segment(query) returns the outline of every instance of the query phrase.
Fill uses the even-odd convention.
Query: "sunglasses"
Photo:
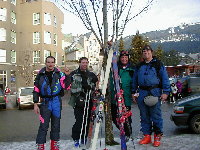
[[[129,52],[127,51],[123,51],[121,52],[122,56],[124,54],[129,54]]]

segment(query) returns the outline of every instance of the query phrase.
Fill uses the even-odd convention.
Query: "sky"
[[[154,0],[153,5],[150,6],[149,10],[128,23],[124,32],[124,36],[133,35],[135,34],[137,30],[141,33],[143,33],[151,31],[162,30],[166,29],[170,27],[174,27],[182,24],[183,23],[191,23],[200,22],[200,0]],[[83,25],[80,19],[72,14],[66,13],[65,14],[65,20],[63,29],[63,33],[72,33],[73,35],[86,33],[89,32]]]

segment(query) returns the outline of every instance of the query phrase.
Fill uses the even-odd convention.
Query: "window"
[[[44,43],[47,44],[51,44],[51,33],[47,31],[44,31]]]
[[[51,52],[48,50],[44,50],[44,63],[46,59],[46,57],[47,57],[51,55]]]
[[[51,25],[51,14],[49,13],[44,13],[44,24],[49,25]]]
[[[6,41],[6,29],[4,28],[0,28],[0,41]]]
[[[33,13],[33,25],[37,25],[40,24],[40,13]]]
[[[11,23],[16,24],[16,14],[13,10],[11,13]]]
[[[40,32],[34,32],[33,35],[33,44],[39,44],[40,42]]]
[[[17,44],[16,43],[16,32],[12,30],[11,31],[11,43]]]
[[[0,49],[0,62],[6,62],[6,50]]]
[[[16,5],[16,0],[11,0],[11,3],[15,5]]]
[[[62,55],[62,65],[64,65],[64,55]]]
[[[40,63],[40,51],[33,51],[33,63]]]
[[[56,60],[55,63],[56,65],[57,63],[57,52],[54,52],[54,56]]]
[[[5,8],[0,8],[0,21],[6,21],[6,19],[7,9]]]
[[[57,34],[54,34],[54,45],[57,46]]]
[[[55,15],[54,18],[54,27],[57,27],[57,19]]]
[[[16,63],[16,51],[15,50],[11,50],[11,63]]]

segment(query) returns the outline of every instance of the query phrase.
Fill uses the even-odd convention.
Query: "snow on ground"
[[[200,135],[196,134],[184,134],[182,135],[173,136],[167,137],[163,137],[162,140],[162,145],[159,147],[153,147],[152,144],[142,145],[140,145],[138,144],[139,138],[135,138],[134,141],[134,145],[132,141],[129,141],[127,144],[127,150],[173,150],[200,150]],[[27,142],[0,142],[0,150],[32,150],[36,149],[36,146],[35,141]],[[73,145],[74,144],[72,140],[61,140],[60,143],[60,150],[82,150],[80,149],[75,149]],[[105,146],[104,143],[104,139],[99,140],[98,142],[97,145],[97,150],[104,150]],[[120,150],[120,145],[116,145],[118,146],[107,146],[105,147],[109,150]],[[50,143],[48,141],[46,144],[46,150],[47,150],[51,149],[49,147]],[[114,139],[118,142],[120,142],[120,139],[118,138]],[[102,142],[101,147],[100,144],[100,140]]]

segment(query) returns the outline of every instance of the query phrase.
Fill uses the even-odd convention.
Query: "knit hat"
[[[149,45],[145,45],[142,50],[142,51],[145,50],[149,50],[153,51],[153,50]]]

